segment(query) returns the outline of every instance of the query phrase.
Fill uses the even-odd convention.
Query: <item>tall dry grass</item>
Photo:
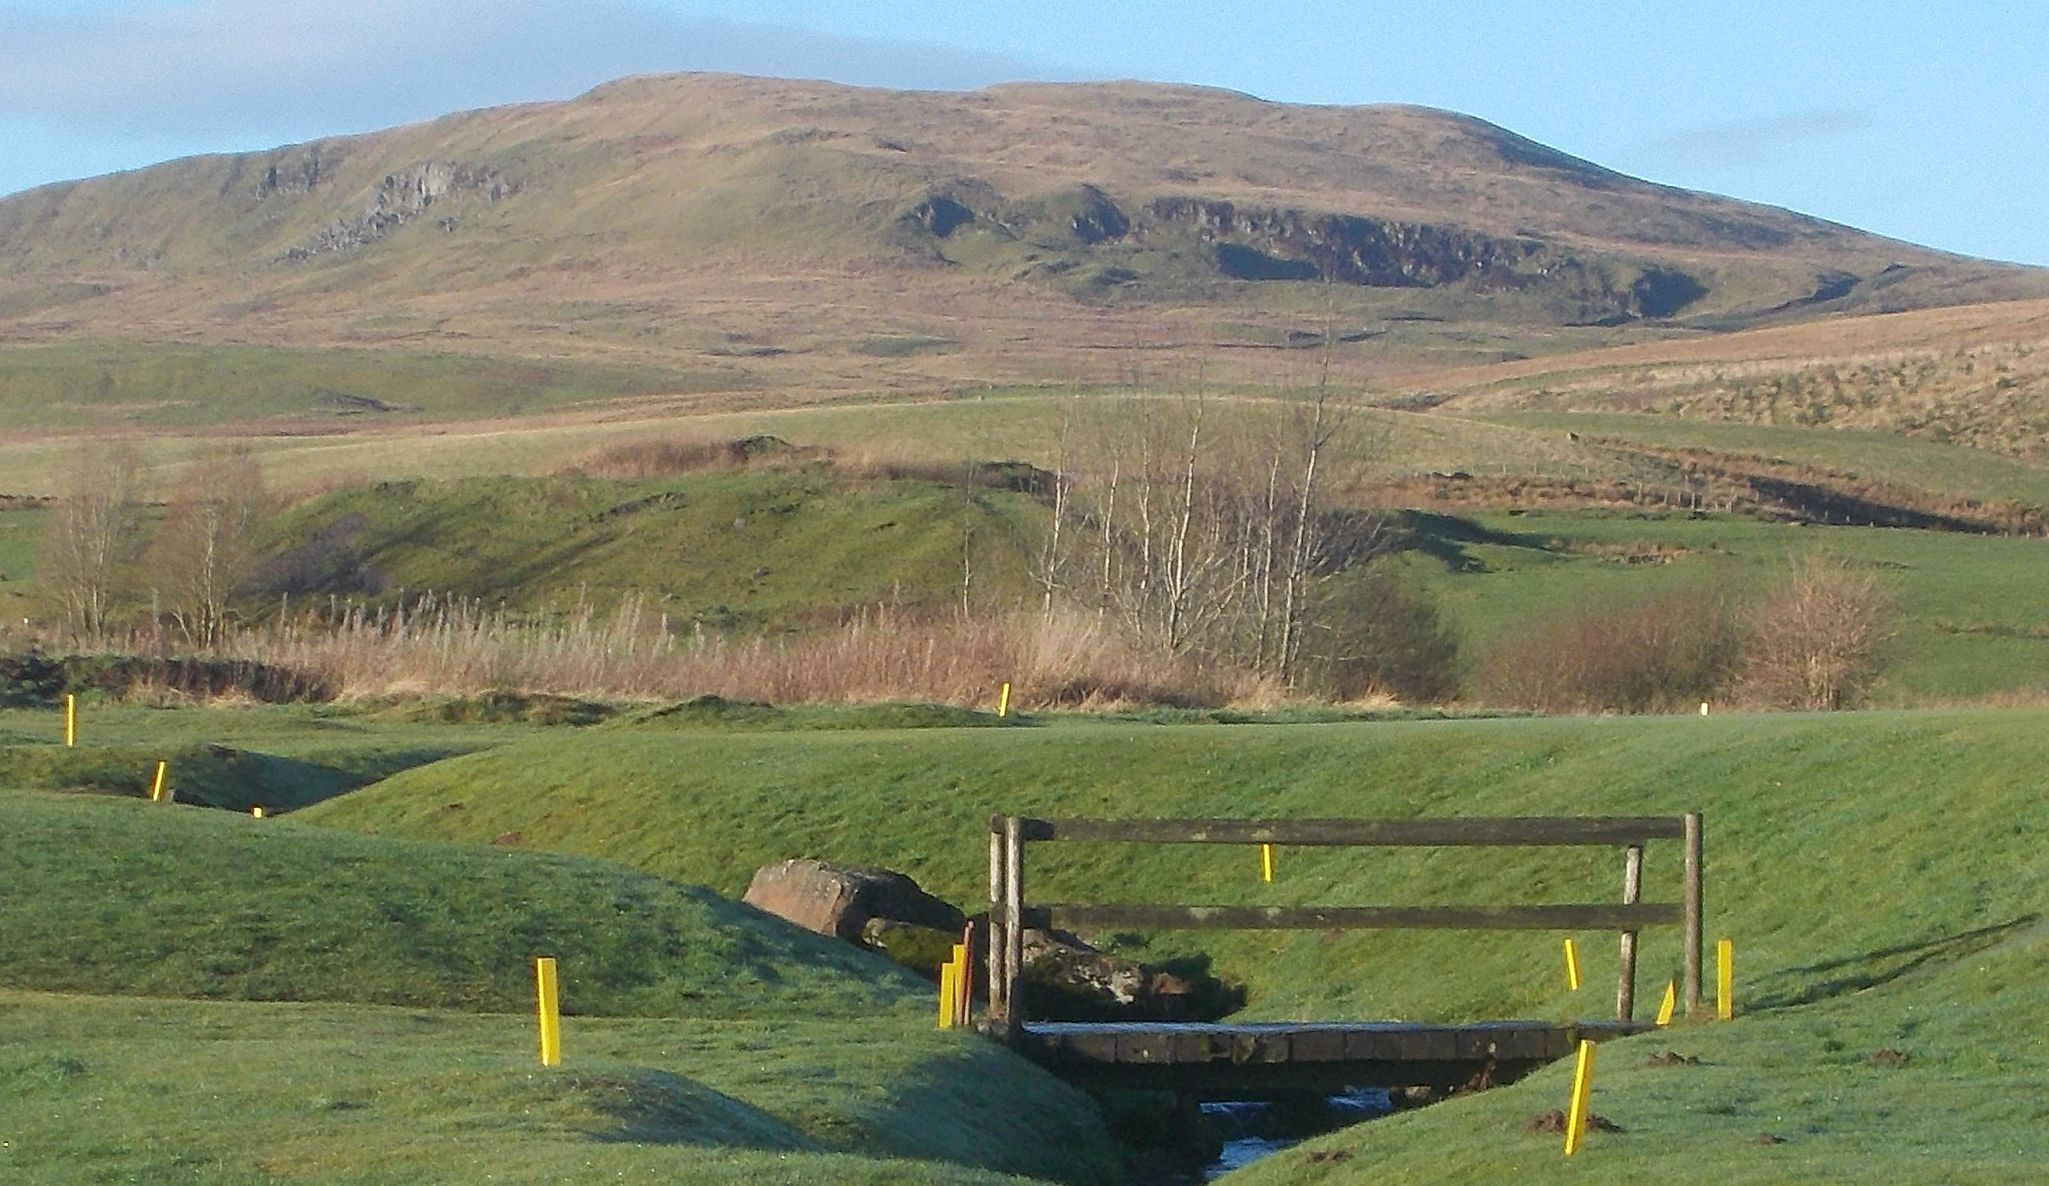
[[[786,638],[735,638],[693,630],[679,632],[633,597],[608,615],[586,606],[533,622],[466,600],[427,597],[403,610],[344,609],[337,615],[306,614],[237,632],[222,648],[224,656],[319,676],[343,699],[429,694],[470,695],[499,690],[621,700],[679,699],[705,694],[778,703],[933,702],[966,705],[993,704],[1003,682],[1013,684],[1013,702],[1023,708],[1262,705],[1280,699],[1271,682],[1248,674],[1144,655],[1124,642],[1109,624],[1085,614],[1017,614],[924,620],[880,608],[836,626]]]

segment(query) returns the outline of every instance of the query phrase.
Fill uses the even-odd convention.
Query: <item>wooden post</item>
[[[1633,1020],[1637,964],[1638,931],[1626,930],[1621,932],[1617,994],[1617,1018],[1625,1022]],[[1623,894],[1624,905],[1636,905],[1640,900],[1644,848],[1640,845],[1633,845],[1626,848]]]
[[[1023,1018],[1021,995],[1023,960],[1023,921],[1024,889],[1022,863],[1023,843],[1022,822],[1017,816],[1008,816],[1004,822],[1004,870],[1005,968],[1007,979],[1005,987],[1006,1025],[1017,1025]]]
[[[1000,820],[992,821],[989,843],[990,882],[989,938],[987,948],[988,1019],[992,1025],[1004,1023],[1008,1019],[1007,930],[1004,923],[1003,910],[1007,897],[1004,886],[1005,859],[1004,838]]]
[[[1703,886],[1704,847],[1702,814],[1694,811],[1684,815],[1683,953],[1683,988],[1688,1015],[1698,1014],[1703,1006],[1702,976],[1704,895]]]

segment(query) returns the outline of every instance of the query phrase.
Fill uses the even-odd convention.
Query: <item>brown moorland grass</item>
[[[1843,319],[1683,341],[1634,346],[1409,378],[1400,385],[1414,394],[1427,388],[1451,394],[1432,398],[1434,405],[1471,414],[1496,409],[1646,413],[1731,422],[1885,430],[2035,460],[2049,459],[2049,301],[2024,301]]]
[[[466,600],[427,599],[402,611],[350,609],[338,622],[307,617],[239,631],[220,648],[224,657],[308,674],[343,699],[368,699],[425,694],[465,696],[500,691],[634,701],[675,700],[707,695],[780,704],[847,704],[909,701],[991,706],[1006,682],[1018,709],[1074,708],[1101,709],[1149,705],[1267,707],[1284,698],[1273,682],[1250,673],[1143,654],[1095,615],[1067,612],[917,618],[881,607],[840,624],[789,637],[729,637],[708,632],[675,634],[636,597],[605,615],[586,605],[552,623],[535,624]],[[149,651],[154,639],[105,640],[117,649]]]

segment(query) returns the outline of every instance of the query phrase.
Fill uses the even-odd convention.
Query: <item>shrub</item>
[[[1831,556],[1809,556],[1796,561],[1791,570],[1750,612],[1748,644],[1740,672],[1739,691],[1746,701],[1772,707],[1829,710],[1847,707],[1860,700],[1880,672],[1882,646],[1897,634],[1897,604],[1875,573],[1857,570]]]
[[[1318,630],[1307,655],[1311,681],[1335,699],[1349,701],[1387,694],[1406,703],[1438,703],[1454,698],[1457,688],[1458,639],[1443,625],[1433,601],[1386,568],[1372,568],[1351,579],[1332,583],[1311,619]]]
[[[1639,713],[1679,710],[1719,695],[1732,683],[1744,650],[1744,614],[1736,599],[1718,586],[1703,585],[1665,591],[1620,607],[1575,612],[1536,625],[1492,654],[1479,680],[1482,695],[1491,701],[1554,712],[1610,711]]]

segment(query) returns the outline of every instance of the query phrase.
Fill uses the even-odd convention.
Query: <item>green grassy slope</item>
[[[1535,432],[1571,432],[1605,441],[1771,458],[1853,472],[1863,477],[1929,491],[1986,499],[2010,499],[2038,506],[2049,505],[2049,465],[1960,445],[1884,431],[1689,419],[1676,415],[1581,412],[1528,412],[1493,411],[1476,414],[1475,420]]]
[[[861,1013],[924,996],[916,980],[875,958],[776,922],[703,890],[586,859],[490,849],[382,842],[271,819],[113,799],[15,792],[1,800],[10,838],[0,856],[10,890],[0,916],[11,954],[4,982],[18,988],[265,1000],[322,1000],[516,1010],[530,1000],[531,958],[553,953],[565,964],[564,1007],[576,1013],[663,1016],[715,1013]]]
[[[565,1019],[564,1066],[550,1071],[536,1065],[531,1018],[354,1006],[282,1005],[49,996],[0,990],[0,1068],[9,1085],[0,1095],[0,1174],[45,1186],[137,1180],[174,1186],[253,1186],[284,1181],[322,1186],[409,1186],[416,1183],[560,1183],[566,1181],[984,1186],[1050,1178],[1108,1184],[1113,1156],[1087,1098],[989,1044],[893,1017],[865,1020]]]
[[[1872,695],[1879,704],[1903,705],[2007,693],[2049,692],[2049,549],[2042,540],[1875,528],[1803,528],[1721,516],[1707,517],[1489,512],[1424,522],[1423,548],[1404,557],[1404,563],[1440,596],[1442,609],[1464,639],[1468,663],[1481,662],[1488,648],[1545,618],[1624,603],[1661,590],[1705,584],[1754,591],[1769,587],[1797,557],[1824,552],[1877,575],[1898,601],[1898,635],[1884,648],[1888,668]]]
[[[54,707],[0,710],[0,786],[134,796],[146,793],[159,760],[169,763],[167,782],[176,801],[244,812],[259,804],[274,815],[363,786],[402,770],[531,735],[531,730],[487,723],[439,724],[419,719],[429,712],[339,708],[219,707],[196,713],[103,702],[91,694],[80,698],[77,747],[64,748],[62,711]]]
[[[463,836],[519,825],[539,842],[731,884],[757,862],[805,852],[895,865],[966,904],[980,896],[987,813],[1385,815],[1706,812],[1710,935],[1736,940],[1738,1024],[1698,1023],[1604,1048],[1594,1110],[1624,1126],[1567,1166],[1553,1137],[1523,1133],[1527,1118],[1564,1103],[1568,1069],[1554,1067],[1522,1085],[1324,1138],[1248,1171],[1247,1182],[1686,1181],[1704,1165],[1744,1186],[1794,1182],[2031,1183],[2049,1154],[2039,1090],[2049,1082],[2049,1052],[2032,1022],[2046,1005],[2049,810],[2034,777],[2049,757],[2049,712],[2011,711],[1176,728],[1108,725],[898,735],[641,737],[618,727],[578,734],[572,746],[520,745],[423,768],[313,810],[324,822],[384,831]],[[1612,1000],[1613,939],[1582,934],[1589,990],[1565,991],[1553,935],[1214,935],[1121,938],[1137,954],[1207,952],[1220,972],[1249,982],[1253,1015],[1306,1017],[1599,1016]],[[1324,903],[1605,900],[1617,890],[1614,854],[1491,851],[1479,856],[1281,849],[1277,883],[1261,885],[1254,851],[1064,846],[1030,868],[1035,893],[1049,898]],[[1645,935],[1643,996],[1653,997],[1680,960],[1674,935]],[[1651,850],[1646,897],[1675,898],[1677,855],[1664,844]],[[1666,1048],[1702,1058],[1702,1065],[1651,1069],[1647,1057]],[[466,805],[458,823],[427,808],[459,793]],[[1901,1069],[1870,1062],[1888,1047],[1909,1055]]]
[[[2039,843],[2049,817],[2027,774],[2049,754],[2049,713],[2015,711],[1641,719],[1462,721],[1194,728],[1127,725],[859,734],[647,735],[619,726],[511,746],[427,766],[309,810],[308,819],[376,832],[476,840],[517,828],[529,844],[611,857],[639,867],[736,891],[758,865],[800,854],[890,864],[965,906],[985,897],[987,817],[994,811],[1104,815],[1420,815],[1707,812],[1715,928],[1744,944],[1748,999],[1782,1005],[1880,980],[1914,957],[1910,949],[2030,914],[2049,880]],[[1081,845],[1049,852],[1033,883],[1052,900],[1304,902],[1603,900],[1616,891],[1617,872],[1605,856],[1537,852],[1469,858],[1283,850],[1276,884],[1257,883],[1257,853],[1215,848],[1139,849]],[[1568,997],[1556,984],[1554,937],[1437,935],[1223,935],[1154,939],[1157,951],[1209,950],[1221,972],[1246,980],[1260,1015],[1440,1017],[1561,1014],[1600,1007]],[[1653,981],[1678,965],[1674,935],[1646,936],[1645,976]],[[1676,897],[1677,855],[1652,852],[1647,894]]]
[[[850,481],[825,472],[737,472],[658,482],[565,478],[382,483],[322,497],[294,508],[268,526],[271,549],[282,557],[276,582],[302,593],[368,596],[432,591],[521,608],[567,611],[583,600],[608,610],[627,594],[645,594],[648,614],[716,626],[802,623],[890,602],[914,607],[958,602],[965,542],[984,596],[1013,594],[1022,587],[1026,549],[1042,513],[1023,496],[983,491],[973,495],[926,482]]]
[[[1116,1159],[1086,1099],[996,1047],[931,1030],[930,987],[891,964],[709,893],[598,861],[510,850],[390,841],[204,810],[1,790],[0,939],[11,955],[0,977],[1,1172],[43,1184],[138,1180],[175,1183],[549,1182],[577,1173],[630,1181],[982,1183],[1008,1172],[1103,1183]],[[542,1072],[533,1056],[531,958],[545,952],[562,961],[565,1066]]]
[[[210,346],[137,343],[87,343],[12,348],[0,354],[0,429],[66,429],[125,426],[163,430],[287,420],[354,428],[535,413],[580,402],[634,396],[733,390],[748,386],[745,377],[713,367],[663,369],[567,361],[479,358],[401,350],[300,349],[263,345]]]
[[[1601,1186],[1711,1178],[1729,1186],[1785,1186],[1792,1183],[1925,1183],[1935,1186],[2027,1186],[2041,1181],[2049,1155],[2049,1051],[2038,1024],[2049,979],[2049,932],[2038,922],[1980,951],[1931,952],[1928,965],[1883,988],[1803,1008],[1741,1017],[1738,1025],[1698,1024],[1599,1048],[1591,1109],[1623,1130],[1591,1133],[1580,1155],[1569,1161],[1560,1155],[1561,1137],[1524,1131],[1533,1115],[1567,1105],[1572,1067],[1561,1063],[1517,1085],[1331,1135],[1272,1157],[1227,1180],[1247,1186],[1362,1185],[1409,1186],[1447,1182],[1586,1183]],[[1667,1050],[1700,1060],[1698,1065],[1654,1066],[1649,1059]]]

